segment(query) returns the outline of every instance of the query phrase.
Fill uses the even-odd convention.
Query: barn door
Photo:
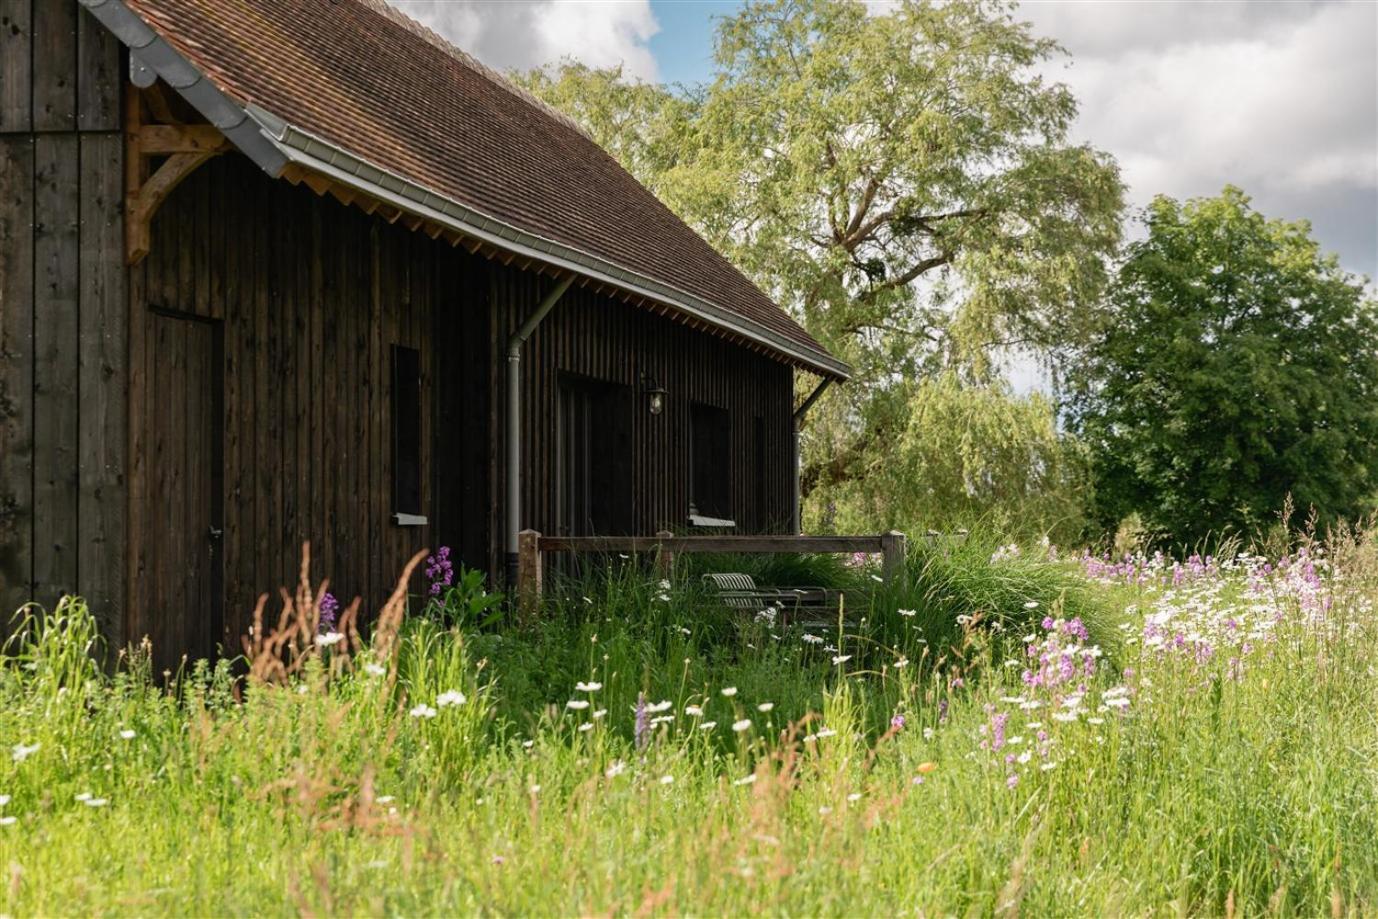
[[[562,380],[559,418],[557,494],[557,528],[560,535],[581,536],[633,535],[635,525],[632,454],[633,449],[632,420],[634,393],[630,387],[572,377]]]
[[[228,644],[223,633],[223,358],[222,327],[219,322],[154,312],[149,317],[153,358],[149,367],[149,412],[146,418],[147,469],[141,540],[142,573],[136,590],[142,601],[142,629],[153,641],[155,673],[176,669],[184,654],[190,660],[217,655],[217,645]]]

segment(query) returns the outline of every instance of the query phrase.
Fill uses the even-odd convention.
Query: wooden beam
[[[540,550],[542,539],[540,532],[530,530],[523,530],[519,533],[517,589],[519,609],[523,618],[529,620],[538,611],[543,587],[543,576]]]
[[[143,155],[166,155],[179,153],[218,152],[229,147],[228,139],[214,125],[175,125],[155,124],[142,126],[138,129],[140,149]]]
[[[144,182],[126,197],[126,257],[130,266],[139,263],[148,253],[150,242],[149,228],[152,218],[161,204],[182,181],[214,154],[205,152],[173,154]]]
[[[355,202],[357,198],[357,192],[352,188],[341,184],[337,182],[332,182],[329,187],[329,193],[342,204],[347,206]]]
[[[303,182],[314,192],[319,196],[323,196],[332,188],[334,183],[328,178],[319,174],[311,172],[306,172],[303,177]]]
[[[182,120],[173,114],[171,106],[163,91],[163,83],[159,81],[149,88],[139,91],[148,105],[150,112],[155,120],[167,124],[181,124]]]

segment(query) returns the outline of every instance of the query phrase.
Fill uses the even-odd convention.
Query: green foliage
[[[1180,544],[1234,532],[1250,537],[1275,521],[1289,493],[1304,514],[1313,510],[1322,525],[1372,511],[1378,476],[1378,313],[1359,282],[1342,271],[1334,257],[1321,254],[1307,224],[1264,219],[1240,190],[1228,186],[1219,197],[1181,203],[1161,196],[1145,212],[1147,239],[1132,244],[1110,295],[1113,317],[1071,368],[1071,421],[1093,452],[1099,515],[1106,528],[1136,512],[1147,527]]]
[[[996,637],[996,645],[1017,654],[1022,648],[1022,638],[1047,616],[1081,620],[1094,643],[1113,656],[1120,643],[1121,605],[1106,590],[1093,587],[1072,568],[1050,556],[1051,549],[1022,550],[1012,544],[1001,545],[991,529],[979,528],[964,537],[943,537],[912,542],[905,581],[879,591],[874,614],[885,628],[879,639],[888,645],[907,648],[908,653],[964,659],[963,647],[972,629],[990,630]],[[914,647],[918,637],[925,640],[924,647]]]
[[[500,593],[487,592],[484,572],[461,565],[451,584],[442,588],[439,594],[429,597],[423,611],[424,616],[438,621],[444,625],[470,629],[487,629],[503,618],[506,597]]]
[[[808,532],[883,532],[894,529],[914,534],[979,527],[1000,531],[1006,539],[1035,540],[1046,536],[1064,545],[1080,538],[1085,527],[1084,513],[1090,486],[1087,459],[1080,443],[1059,430],[1053,403],[1039,392],[1017,397],[1004,384],[966,385],[953,372],[895,387],[882,401],[894,404],[895,421],[884,426],[895,431],[887,444],[852,458],[855,466],[817,489],[804,519]]]
[[[734,632],[690,590],[611,570],[588,596],[558,602],[529,634],[474,636],[423,621],[404,628],[394,684],[364,650],[349,668],[330,649],[284,686],[244,684],[222,669],[194,668],[179,697],[153,687],[145,670],[108,675],[76,666],[96,628],[84,603],[69,599],[0,658],[0,864],[7,866],[0,907],[6,915],[567,914],[854,914],[1009,915],[1019,908],[1048,915],[1371,915],[1378,906],[1378,727],[1373,541],[1353,549],[1369,561],[1323,586],[1335,628],[1317,629],[1314,616],[1287,615],[1274,641],[1237,672],[1227,656],[1157,655],[1136,644],[1123,651],[1136,673],[1130,708],[1063,720],[1067,707],[1048,698],[1027,713],[1012,701],[1030,692],[980,627],[965,631],[959,651],[975,658],[966,669],[870,666],[881,655],[848,635],[842,662],[747,625]],[[913,607],[996,611],[1012,632],[1028,595],[1068,615],[1082,607],[1065,569],[1025,555],[992,563],[976,543],[936,547],[913,561]],[[639,695],[670,702],[675,721],[654,726],[638,748],[631,709]],[[1126,689],[1129,669],[1088,675],[1076,693],[1095,700]],[[1051,746],[1010,788],[1005,750],[1031,752],[1041,730]],[[1013,712],[1000,753],[985,750],[995,710]],[[531,708],[519,719],[494,714],[519,686]],[[1241,615],[1253,604],[1242,577],[1221,593],[1237,592]],[[458,691],[465,701],[439,706],[440,696]]]
[[[831,589],[855,589],[865,586],[866,576],[862,570],[849,565],[849,558],[835,554],[815,555],[784,553],[780,554],[749,554],[741,555],[691,554],[683,557],[682,570],[685,577],[693,581],[708,572],[738,572],[750,575],[759,587],[819,587]]]
[[[567,58],[558,67],[511,74],[510,78],[520,86],[571,118],[600,146],[611,154],[627,170],[649,188],[657,190],[661,176],[671,165],[676,154],[679,133],[683,131],[689,103],[662,87],[628,78],[620,65],[604,69],[592,68]]]
[[[1118,242],[1123,188],[1108,155],[1068,139],[1077,104],[1065,85],[1046,80],[1038,70],[1062,52],[1053,41],[1035,36],[1004,2],[902,0],[875,11],[851,0],[756,0],[721,21],[716,40],[717,75],[708,85],[675,94],[573,64],[520,78],[530,89],[569,114],[857,372],[853,383],[830,392],[810,414],[811,438],[805,449],[804,494],[849,483],[892,451],[894,439],[910,426],[914,382],[945,367],[980,380],[992,376],[990,358],[1012,344],[1038,349],[1081,340],[1093,326],[1107,258]]]

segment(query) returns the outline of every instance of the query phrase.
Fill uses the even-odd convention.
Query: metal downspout
[[[521,444],[520,440],[521,422],[521,347],[553,308],[572,283],[575,276],[567,274],[546,296],[508,341],[507,352],[506,518],[505,548],[508,586],[515,585],[517,580],[518,540],[522,519]]]
[[[791,527],[795,534],[802,533],[801,484],[802,469],[801,436],[801,424],[807,412],[833,382],[831,378],[824,378],[793,414],[793,454],[794,478]]]

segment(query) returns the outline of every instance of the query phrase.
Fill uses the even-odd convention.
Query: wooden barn
[[[785,532],[797,522],[795,373],[807,394],[849,371],[570,122],[377,0],[0,0],[0,608],[77,593],[87,597],[116,645],[150,635],[161,662],[237,647],[256,594],[293,581],[301,542],[308,539],[337,593],[376,606],[416,548],[449,544],[462,562],[501,579],[520,527],[567,535],[625,535],[710,527],[712,532]]]

